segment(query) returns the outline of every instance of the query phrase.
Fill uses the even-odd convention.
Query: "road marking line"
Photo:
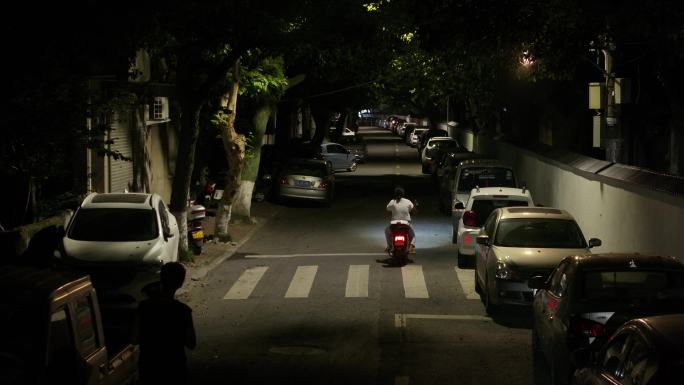
[[[310,257],[326,257],[349,256],[386,256],[386,253],[317,253],[312,253],[310,254],[287,254],[265,255],[260,255],[256,254],[252,255],[245,255],[244,258],[249,259],[259,259],[282,258]]]
[[[222,299],[247,299],[250,295],[268,268],[267,266],[257,266],[246,269]]]
[[[350,265],[346,285],[345,297],[352,297],[356,298],[361,297],[368,297],[369,268],[369,265]]]
[[[289,287],[285,295],[285,298],[304,298],[308,297],[318,268],[318,266],[299,266],[296,271],[293,277]]]
[[[395,377],[395,385],[408,385],[410,384],[408,376],[399,376]]]
[[[422,266],[418,265],[409,265],[401,268],[405,294],[405,298],[429,298],[428,291],[425,282]]]
[[[399,328],[403,327],[407,327],[407,323],[409,319],[418,319],[441,320],[449,320],[472,321],[477,321],[492,322],[492,319],[488,317],[479,315],[449,315],[427,314],[395,314],[395,327]]]
[[[472,270],[465,270],[455,267],[457,278],[465,295],[467,299],[480,299],[479,294],[475,291],[474,287],[474,274]]]

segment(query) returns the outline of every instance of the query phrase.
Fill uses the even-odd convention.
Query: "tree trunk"
[[[176,166],[172,186],[172,191],[169,208],[176,219],[179,227],[179,246],[182,256],[188,248],[187,237],[187,215],[186,210],[188,203],[188,199],[192,173],[194,166],[194,159],[195,149],[199,131],[199,117],[203,103],[191,97],[181,98],[181,126],[178,152],[176,162]]]
[[[268,102],[257,108],[253,117],[254,133],[254,139],[253,148],[254,154],[246,160],[242,171],[240,185],[238,192],[233,202],[233,214],[237,220],[251,221],[251,208],[252,196],[259,169],[261,154],[261,148],[264,136],[270,116],[274,113],[274,109]]]
[[[235,129],[234,125],[236,114],[236,108],[239,86],[239,60],[236,60],[233,69],[233,80],[227,100],[227,113],[219,119],[219,126],[228,163],[228,172],[225,183],[224,192],[219,205],[216,217],[214,234],[220,242],[226,242],[231,240],[228,231],[232,210],[232,203],[238,191],[240,184],[240,180],[245,158],[245,139],[244,135],[238,134]]]
[[[324,108],[318,108],[314,107],[311,111],[312,118],[313,118],[316,126],[316,130],[312,139],[312,144],[316,145],[320,145],[328,134],[329,129],[330,115],[330,111]]]

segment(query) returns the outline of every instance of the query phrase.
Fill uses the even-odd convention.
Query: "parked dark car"
[[[536,276],[529,279],[529,286],[537,291],[533,303],[533,321],[532,340],[533,348],[541,352],[549,364],[555,383],[567,384],[578,365],[571,352],[592,346],[596,349],[621,325],[630,319],[654,315],[684,313],[684,264],[673,257],[650,256],[635,254],[591,254],[584,256],[574,256],[563,259],[549,277]]]
[[[577,371],[574,377],[574,383],[578,385],[615,385],[619,384],[640,385],[668,385],[681,384],[684,370],[684,314],[675,314],[649,317],[631,320],[621,326],[609,340],[590,361],[588,366]]]

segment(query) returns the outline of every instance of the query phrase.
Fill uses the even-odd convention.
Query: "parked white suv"
[[[457,203],[458,207],[453,210],[452,218],[453,222],[452,227],[452,242],[457,244],[457,250],[458,266],[463,267],[468,264],[468,260],[474,257],[476,250],[476,238],[480,228],[494,209],[502,207],[521,206],[533,207],[534,203],[530,191],[525,188],[520,189],[516,188],[502,187],[486,187],[472,189],[468,201],[463,208],[461,203]]]
[[[63,241],[62,260],[73,268],[89,274],[98,291],[98,296],[107,307],[120,307],[134,309],[139,301],[145,298],[148,289],[159,281],[159,272],[162,264],[178,261],[179,230],[175,217],[171,214],[159,195],[138,193],[92,193],[86,197],[69,222]]]

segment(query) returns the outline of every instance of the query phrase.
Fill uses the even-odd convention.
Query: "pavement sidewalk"
[[[267,201],[262,202],[252,202],[251,210],[252,222],[231,222],[229,226],[229,233],[232,237],[232,241],[227,243],[221,243],[213,241],[205,243],[202,252],[199,256],[195,256],[193,262],[182,262],[186,269],[186,279],[184,285],[177,291],[177,295],[189,294],[195,287],[206,285],[205,280],[206,276],[215,268],[231,256],[271,219],[280,211],[280,207]],[[204,229],[205,235],[213,235],[215,221],[215,217],[207,216],[204,222]]]

